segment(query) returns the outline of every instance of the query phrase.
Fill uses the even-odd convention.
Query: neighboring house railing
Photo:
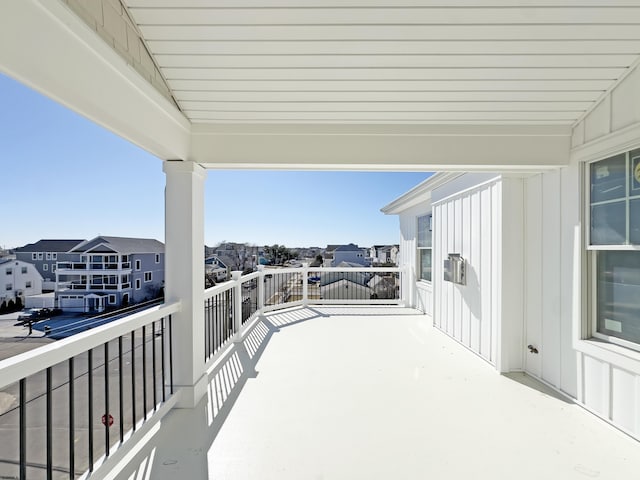
[[[36,478],[74,478],[99,467],[110,457],[125,455],[127,448],[120,449],[133,435],[142,436],[175,404],[173,381],[172,314],[178,311],[179,304],[175,303],[151,308],[127,317],[39,348],[36,356],[29,352],[0,361],[0,388],[6,408],[0,408],[0,422],[2,454],[0,461],[0,478]],[[39,445],[43,447],[27,449],[27,445]]]

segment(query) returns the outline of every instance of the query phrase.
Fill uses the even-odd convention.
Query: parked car
[[[51,316],[51,310],[47,308],[31,308],[18,315],[17,321],[24,323],[23,324],[29,321],[37,321]]]

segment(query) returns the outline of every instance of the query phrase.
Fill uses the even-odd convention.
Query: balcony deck
[[[525,479],[560,478],[564,480],[592,478],[605,479],[636,478],[640,467],[640,444],[524,374],[498,375],[490,365],[430,325],[430,317],[400,307],[328,307],[324,306],[275,312],[264,316],[226,360],[211,370],[208,395],[195,410],[171,410],[148,446],[137,454],[132,466],[121,473],[120,478],[263,480],[338,479]]]

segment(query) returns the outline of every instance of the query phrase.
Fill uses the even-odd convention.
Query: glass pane
[[[420,272],[419,279],[424,280],[431,281],[432,263],[432,254],[431,249],[420,249],[419,252],[419,260],[420,264],[419,267]]]
[[[630,157],[630,184],[629,186],[630,196],[640,196],[640,149],[636,149],[638,150],[631,151],[629,155]]]
[[[629,243],[636,245],[640,245],[640,199],[635,199],[629,201]]]
[[[418,247],[432,247],[432,233],[431,222],[432,217],[430,214],[426,216],[418,217],[418,233],[417,237]]]
[[[640,252],[632,251],[603,251],[597,253],[597,332],[634,342],[640,343]]]
[[[614,157],[593,163],[590,168],[591,194],[590,200],[592,204],[599,202],[626,197],[626,169],[625,154],[621,154]]]
[[[612,203],[594,206],[591,207],[591,230],[590,241],[592,245],[621,245],[626,243],[626,201]]]

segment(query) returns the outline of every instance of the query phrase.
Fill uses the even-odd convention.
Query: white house
[[[0,259],[0,306],[7,305],[9,301],[20,298],[24,306],[25,297],[33,295],[38,295],[42,293],[42,285],[43,281],[42,277],[34,265],[30,263],[15,259],[6,259]]]
[[[636,387],[640,380],[640,254],[635,249],[640,243],[640,226],[634,189],[640,187],[640,150],[626,149],[621,153],[590,161],[574,162],[564,169],[536,174],[438,173],[382,209],[387,214],[399,214],[403,265],[414,273],[405,285],[413,306],[432,316],[434,325],[486,360],[502,373],[523,371],[549,385],[636,438],[640,438],[640,393]]]

